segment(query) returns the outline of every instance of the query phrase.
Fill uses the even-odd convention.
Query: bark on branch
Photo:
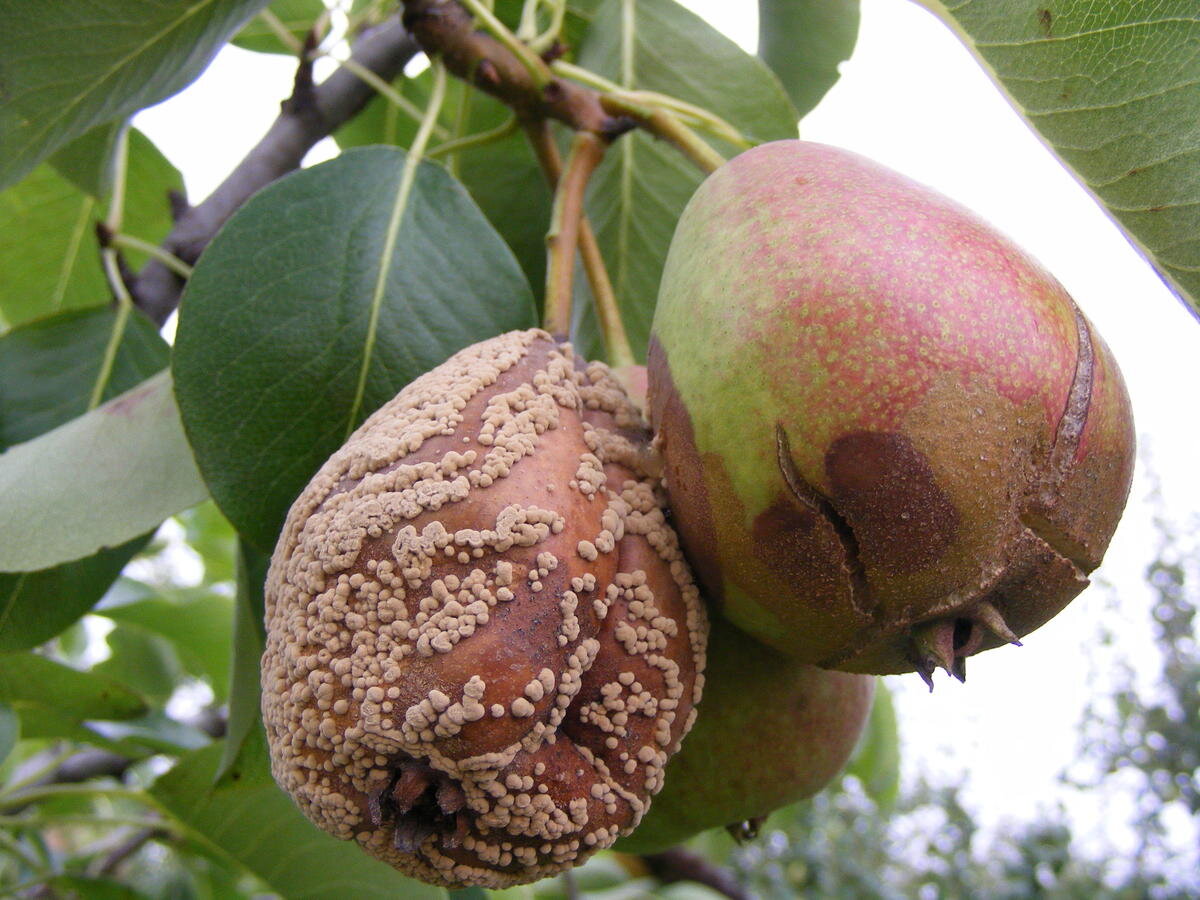
[[[635,126],[633,119],[609,113],[602,105],[597,91],[554,76],[541,88],[519,58],[492,35],[480,30],[469,12],[454,0],[404,0],[403,22],[427,53],[440,56],[448,71],[506,104],[523,123],[552,119],[562,122],[574,130],[593,133],[609,141]]]
[[[193,265],[223,223],[256,191],[298,167],[308,151],[359,111],[374,94],[374,89],[343,67],[317,86],[312,84],[310,63],[300,63],[293,96],[282,104],[280,114],[259,142],[225,180],[208,198],[198,205],[180,210],[174,227],[163,243],[164,250]],[[420,48],[397,18],[364,32],[353,44],[352,59],[384,80],[391,82]],[[128,285],[135,304],[161,326],[177,307],[184,282],[160,261],[150,260]]]
[[[652,874],[665,884],[681,881],[691,881],[704,885],[733,900],[750,900],[751,894],[740,885],[733,873],[682,847],[676,847],[660,853],[645,855],[640,857]]]

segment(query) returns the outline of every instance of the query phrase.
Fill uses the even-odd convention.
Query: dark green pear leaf
[[[29,649],[40,645],[77,621],[100,600],[124,567],[148,542],[150,535],[146,533],[112,549],[104,549],[85,558],[33,572],[0,573],[0,652]]]
[[[91,132],[59,153],[78,150],[78,154],[40,165],[18,184],[0,193],[0,317],[10,326],[65,309],[107,305],[113,300],[101,267],[95,225],[107,213],[109,178],[100,174],[112,160],[85,160],[87,153],[98,153]],[[182,176],[144,135],[133,129],[129,136],[126,186],[122,231],[156,245],[172,228],[168,192],[182,190]],[[141,253],[126,253],[126,260],[136,268],[145,261]],[[103,187],[105,191],[93,194],[89,189]]]
[[[218,49],[266,0],[125,0],[100,4],[89,0],[57,0],[51,4],[6,0],[0,4],[0,87],[0,135],[5,150],[0,156],[0,187],[15,183],[47,156],[95,126],[124,118],[181,90],[205,68]]]
[[[872,708],[865,728],[846,770],[846,774],[855,776],[861,783],[865,792],[881,809],[890,810],[898,799],[900,788],[900,740],[894,703],[885,682],[877,677]]]
[[[247,737],[256,729],[261,730],[260,700],[261,696],[260,663],[265,639],[263,587],[270,557],[240,540],[238,544],[238,573],[232,644],[232,665],[230,681],[229,713],[223,754],[217,770],[217,778],[223,777],[233,766]]]
[[[100,372],[102,359],[116,323],[116,312],[106,306],[87,309],[65,311],[23,324],[0,336],[0,451],[34,438],[85,413]],[[130,314],[101,400],[107,400],[138,384],[169,365],[170,349],[153,324],[138,312]]]
[[[758,54],[777,75],[801,117],[813,108],[838,79],[840,63],[849,58],[857,40],[860,16],[860,0],[758,0],[759,18]]]
[[[627,7],[621,0],[607,0],[597,12],[579,53],[580,64],[627,88],[665,93],[713,111],[755,141],[796,138],[798,115],[775,75],[761,62],[672,0],[646,0]],[[676,149],[636,131],[617,140],[593,178],[587,202],[635,353],[644,356],[661,270],[678,215],[703,177]],[[576,341],[589,358],[603,355],[592,309],[577,309]],[[633,11],[633,28],[626,28],[623,17],[627,8]],[[721,147],[729,155],[735,148]]]
[[[20,737],[20,720],[18,715],[8,702],[0,702],[0,763],[4,762],[13,749]]]
[[[546,253],[545,237],[551,217],[551,192],[523,133],[519,131],[443,158],[452,173],[462,182],[487,218],[513,252],[538,298],[543,293]],[[484,133],[504,123],[513,113],[498,101],[478,91],[467,89],[456,79],[447,85],[447,93],[439,121],[445,132],[441,139]],[[415,135],[418,123],[384,98],[375,97],[360,115],[349,121],[335,136],[341,147],[381,144],[408,146]],[[415,77],[399,80],[399,91],[421,109],[427,104],[432,80],[428,69]]]
[[[130,719],[142,715],[147,709],[143,698],[127,687],[113,680],[94,673],[78,671],[39,655],[28,652],[0,654],[0,700],[16,710],[22,717],[22,733],[27,737],[39,736],[28,726],[27,714],[49,709],[73,721]]]
[[[302,44],[311,28],[326,9],[322,0],[273,0],[265,10],[274,15],[298,44]],[[265,22],[263,16],[259,14],[250,19],[230,42],[244,49],[258,52],[295,55],[295,49],[282,41],[273,28]]]
[[[289,506],[314,472],[363,419],[418,376],[466,345],[535,322],[531,292],[514,258],[460,185],[435,163],[422,162],[410,182],[405,180],[406,154],[397,148],[371,147],[348,151],[334,160],[287,176],[256,195],[226,224],[201,259],[187,287],[178,328],[173,365],[184,427],[214,499],[241,535],[262,551],[273,547]]]
[[[551,191],[523,132],[519,130],[497,141],[461,152],[454,162],[457,175],[512,250],[540,301],[544,292],[546,260],[546,235],[550,224],[552,201]],[[473,134],[501,125],[510,112],[496,100],[477,93],[471,100],[469,127]]]
[[[1079,0],[1069,3],[1033,0],[921,0],[958,34],[1027,120],[1105,208],[1191,310],[1200,318],[1200,19],[1195,0]]]
[[[186,443],[173,398],[169,373],[164,371],[82,416],[36,438],[8,449],[0,458],[0,571],[34,571],[94,554],[101,549],[124,543],[156,527],[162,520],[205,499],[207,494]],[[81,490],[86,492],[86,502],[81,502]]]
[[[384,97],[376,95],[359,114],[348,120],[333,136],[341,149],[381,144],[392,146],[409,147],[419,128],[418,121]],[[447,79],[445,95],[432,141],[433,146],[453,135],[459,104],[479,94],[456,79]],[[414,77],[400,76],[393,86],[418,109],[424,109],[429,100],[433,82],[431,70],[426,69]]]
[[[219,703],[228,696],[231,659],[230,647],[234,606],[233,598],[206,591],[185,591],[155,590],[146,585],[124,579],[120,583],[131,590],[111,593],[95,611],[128,629],[133,628],[169,642],[183,671],[192,676],[206,679]],[[131,686],[138,687],[141,682],[125,679]]]
[[[186,756],[154,784],[150,792],[166,810],[188,828],[195,840],[239,863],[262,880],[272,890],[290,900],[358,900],[404,898],[408,900],[444,900],[446,891],[406,879],[388,866],[369,857],[353,842],[339,841],[308,822],[286,794],[275,785],[270,776],[264,736],[257,730],[228,774],[214,785],[214,777],[223,751],[218,744]]]

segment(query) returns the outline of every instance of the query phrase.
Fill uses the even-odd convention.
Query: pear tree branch
[[[292,96],[282,103],[280,114],[258,143],[209,197],[193,208],[178,203],[176,223],[162,245],[163,252],[188,266],[193,265],[223,223],[248,199],[261,188],[298,167],[309,149],[359,112],[375,93],[371,85],[347,68],[340,68],[319,84],[313,84],[311,61],[305,52],[301,59]],[[398,19],[390,19],[358,36],[350,53],[354,66],[386,82],[391,82],[420,49]],[[149,260],[138,274],[129,280],[128,289],[135,305],[161,326],[178,305],[184,282],[175,266],[169,265],[161,257]]]

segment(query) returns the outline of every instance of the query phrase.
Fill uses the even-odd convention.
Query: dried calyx
[[[703,681],[707,620],[648,468],[647,433],[638,413],[604,365],[583,363],[542,331],[509,333],[468,348],[414,382],[371,417],[320,470],[290,511],[267,578],[267,644],[263,662],[263,707],[275,777],[317,825],[415,877],[437,884],[499,887],[536,880],[575,864],[637,826],[662,782],[663,768],[690,726]]]

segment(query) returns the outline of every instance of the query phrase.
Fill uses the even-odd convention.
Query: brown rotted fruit
[[[570,349],[537,330],[510,333],[467,348],[413,383],[367,420],[315,475],[288,515],[266,582],[268,640],[263,659],[263,710],[275,778],[314,823],[411,876],[436,884],[499,887],[531,881],[571,867],[636,827],[661,785],[664,767],[693,721],[703,681],[707,620],[673,532],[665,521],[641,417],[604,366],[576,361]]]

